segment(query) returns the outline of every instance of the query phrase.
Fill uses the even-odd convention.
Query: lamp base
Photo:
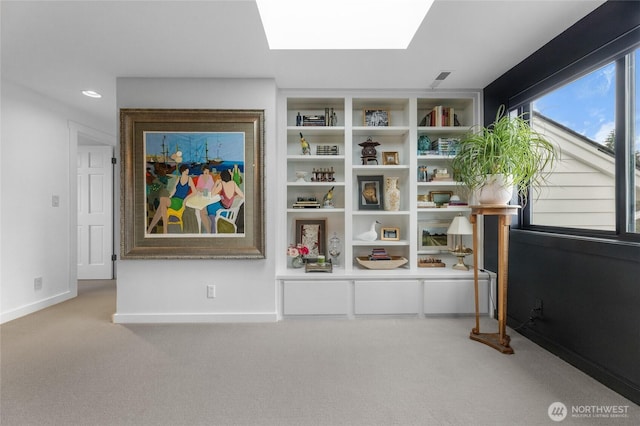
[[[453,265],[452,269],[469,271],[469,267],[468,266],[464,264],[464,259],[463,257],[459,257],[458,259],[458,263],[454,265]]]
[[[457,252],[450,252],[453,254],[458,258],[458,262],[451,268],[458,270],[462,270],[467,271],[469,270],[469,266],[467,266],[464,262],[464,258],[471,253],[463,252],[465,253]]]

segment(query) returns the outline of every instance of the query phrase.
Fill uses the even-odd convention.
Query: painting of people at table
[[[244,196],[245,134],[241,132],[158,132],[154,131],[143,133],[145,156],[146,238],[179,236],[208,237],[242,236],[244,232]]]

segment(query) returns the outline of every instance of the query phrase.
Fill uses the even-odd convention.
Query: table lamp
[[[458,258],[458,262],[453,267],[453,269],[464,270],[469,270],[468,266],[464,264],[464,257],[472,253],[472,250],[464,247],[463,240],[463,235],[472,235],[473,229],[468,219],[462,215],[458,215],[453,220],[448,229],[447,233],[454,236],[454,247],[450,252]]]

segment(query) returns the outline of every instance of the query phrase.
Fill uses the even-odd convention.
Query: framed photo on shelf
[[[444,220],[435,220],[431,221],[418,221],[418,249],[420,253],[431,254],[435,254],[444,251],[450,250],[453,246],[453,238],[447,234],[448,228],[451,222]]]
[[[430,191],[429,194],[430,201],[436,204],[436,206],[442,206],[443,204],[447,204],[451,201],[450,200],[453,195],[453,191]]]
[[[371,127],[385,127],[390,126],[390,115],[389,110],[385,109],[375,108],[365,108],[363,113],[364,119],[364,126]]]
[[[263,184],[264,110],[153,109],[120,109],[121,152],[121,258],[126,259],[238,258],[259,259],[265,258]],[[226,186],[225,194],[232,197],[223,200],[219,194],[221,186],[215,186],[216,181],[234,183]],[[196,154],[204,152],[212,154],[213,158]]]
[[[392,241],[396,241],[400,240],[400,232],[399,228],[391,227],[384,227],[382,228],[381,229],[381,240]]]
[[[327,237],[326,234],[326,219],[313,219],[305,220],[299,219],[295,221],[295,243],[304,245],[309,249],[309,253],[307,256],[311,258],[316,258],[320,255],[326,255],[325,249]]]
[[[399,165],[399,157],[398,152],[382,152],[382,155],[383,165]]]
[[[358,188],[358,206],[359,210],[383,210],[383,183],[384,175],[374,175],[372,176],[357,176]]]

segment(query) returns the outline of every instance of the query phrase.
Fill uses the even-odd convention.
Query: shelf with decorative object
[[[463,205],[423,207],[417,198],[436,195],[438,203],[449,191],[456,202],[465,203],[464,187],[450,176],[451,139],[460,138],[480,121],[480,92],[388,91],[317,91],[283,90],[279,99],[279,168],[278,187],[286,190],[277,192],[278,205],[285,214],[278,216],[283,232],[277,232],[277,245],[282,248],[296,241],[296,223],[306,220],[322,220],[326,225],[325,239],[335,234],[342,245],[331,273],[314,274],[291,268],[284,254],[276,258],[284,315],[339,314],[349,317],[368,312],[407,313],[406,306],[395,312],[393,306],[376,306],[376,294],[394,293],[402,283],[412,313],[428,315],[434,307],[433,297],[420,303],[429,283],[429,294],[448,302],[436,309],[440,313],[473,313],[472,295],[464,309],[452,302],[451,295],[467,297],[466,285],[473,281],[472,272],[452,270],[457,261],[445,247],[438,251],[420,246],[420,230],[424,222],[441,222],[444,227],[458,214],[470,215],[469,207]],[[407,259],[400,267],[387,270],[366,268],[356,259],[369,256],[376,249],[384,249],[390,257]],[[420,121],[438,105],[454,115],[445,126],[420,125]],[[420,165],[433,174],[435,169],[448,169],[435,180],[419,181]],[[445,266],[427,268],[419,265],[419,259],[431,256],[441,258]],[[315,199],[320,208],[292,208],[299,199]],[[325,194],[332,188],[333,208],[321,208]],[[314,171],[329,172],[328,181],[313,181]],[[439,142],[422,152],[417,147],[427,139]],[[332,301],[325,300],[322,307],[311,306],[315,297],[336,298]],[[335,119],[314,122],[312,116],[328,115]],[[372,239],[360,238],[373,228],[375,235]],[[442,282],[459,283],[449,287],[435,284]],[[329,282],[336,283],[329,288],[318,287]],[[384,203],[387,198],[394,203]]]

